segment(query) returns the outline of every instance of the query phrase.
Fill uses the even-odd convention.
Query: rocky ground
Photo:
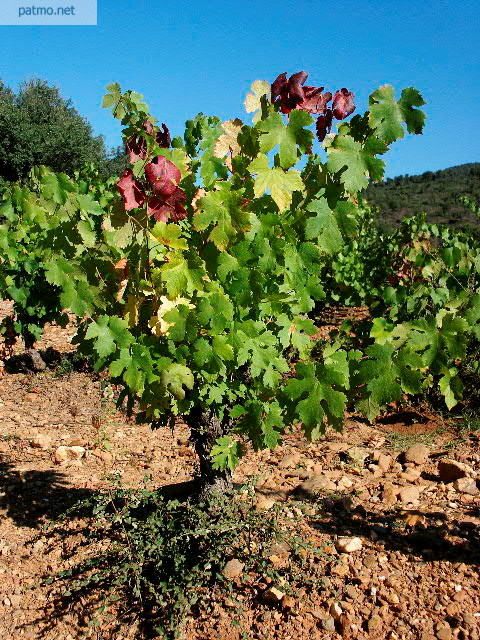
[[[480,433],[475,425],[412,409],[391,413],[372,426],[350,415],[343,433],[329,432],[316,443],[306,443],[294,429],[275,452],[248,453],[235,473],[237,483],[256,476],[257,509],[271,509],[276,502],[312,504],[316,506],[301,528],[324,550],[316,586],[286,595],[281,585],[264,584],[265,592],[239,615],[240,627],[232,626],[232,613],[226,600],[215,601],[207,615],[187,623],[184,637],[189,640],[275,640],[317,639],[476,640],[480,638],[479,538],[480,510]],[[52,599],[51,587],[37,587],[40,577],[67,567],[76,561],[75,534],[80,521],[70,522],[71,535],[54,545],[41,528],[79,498],[108,485],[108,474],[118,473],[126,484],[135,486],[144,481],[151,488],[191,479],[195,463],[186,428],[152,431],[136,424],[114,408],[110,386],[86,372],[72,370],[65,358],[58,366],[33,374],[0,372],[0,634],[1,640],[78,640],[85,629],[85,622],[73,615],[47,621]],[[73,349],[68,341],[74,329],[48,328],[39,348],[53,347],[64,354]],[[135,630],[126,628],[112,636],[119,640],[135,637]],[[93,638],[112,637],[99,630]]]

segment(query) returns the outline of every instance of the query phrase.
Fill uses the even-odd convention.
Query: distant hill
[[[406,216],[425,211],[430,222],[446,222],[457,225],[471,224],[478,225],[480,221],[466,208],[458,200],[458,196],[467,196],[476,201],[480,201],[480,163],[469,163],[434,172],[428,171],[419,175],[402,175],[378,184],[371,184],[364,193],[369,203],[379,207],[381,220],[388,224],[395,224]]]

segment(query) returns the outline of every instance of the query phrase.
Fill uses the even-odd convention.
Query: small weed
[[[0,440],[5,442],[14,441],[20,440],[20,437],[16,434],[2,434],[4,435],[0,435]]]
[[[431,446],[435,443],[436,438],[446,432],[446,427],[440,427],[437,429],[429,433],[421,434],[409,434],[393,432],[387,434],[386,437],[387,444],[393,449],[403,451],[415,444],[420,443]]]
[[[88,513],[96,515],[85,529],[85,545],[91,544],[92,553],[87,560],[49,579],[48,583],[59,582],[65,588],[58,601],[66,608],[88,596],[91,602],[98,596],[104,602],[90,615],[92,625],[98,627],[100,618],[111,625],[113,611],[119,626],[135,620],[165,639],[178,637],[187,614],[198,616],[208,611],[212,601],[222,594],[241,609],[246,594],[255,601],[268,583],[279,585],[286,594],[295,586],[313,584],[320,579],[320,564],[314,561],[325,553],[300,538],[298,521],[303,511],[279,504],[267,511],[258,511],[255,506],[254,490],[252,484],[228,495],[214,497],[208,502],[199,503],[189,500],[166,499],[157,491],[126,489],[118,483],[110,492],[95,495],[72,510],[64,517]],[[224,577],[223,570],[228,559],[236,559],[245,566],[236,579]],[[277,553],[275,547],[286,550],[289,561],[277,567],[269,558]]]
[[[55,377],[62,377],[68,375],[74,371],[74,364],[71,359],[64,357],[58,362],[55,368],[54,373]]]

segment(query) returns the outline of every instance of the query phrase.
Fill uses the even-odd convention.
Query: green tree
[[[24,179],[34,165],[45,165],[58,172],[63,172],[71,175],[85,163],[90,162],[101,165],[107,161],[103,136],[94,136],[91,125],[78,112],[69,100],[62,98],[58,88],[41,79],[32,79],[22,84],[16,94],[0,80],[0,180],[14,181]]]

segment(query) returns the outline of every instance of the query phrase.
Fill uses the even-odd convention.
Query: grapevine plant
[[[326,272],[350,236],[357,234],[358,192],[383,177],[385,163],[381,158],[395,140],[424,129],[423,99],[417,90],[407,87],[396,100],[393,87],[385,85],[370,95],[368,112],[348,118],[355,112],[354,95],[344,87],[334,94],[306,84],[306,72],[291,75],[282,74],[271,84],[256,80],[245,100],[246,111],[253,114],[253,124],[200,115],[187,122],[184,136],[172,138],[166,124],[158,125],[140,94],[110,84],[103,103],[121,123],[131,165],[117,183],[119,195],[94,187],[103,206],[79,207],[80,221],[62,212],[62,203],[71,201],[71,184],[61,180],[48,207],[48,233],[39,238],[38,249],[46,251],[45,278],[60,291],[61,308],[71,308],[81,320],[76,340],[81,351],[89,356],[123,388],[120,400],[140,409],[139,417],[155,426],[170,424],[179,416],[189,425],[199,460],[203,492],[228,486],[228,474],[242,454],[247,440],[257,449],[277,446],[287,426],[300,422],[308,439],[317,437],[329,425],[340,430],[347,403],[356,399],[358,407],[373,418],[384,404],[404,392],[415,393],[431,382],[423,357],[428,348],[425,342],[408,343],[383,324],[374,326],[367,359],[357,349],[343,346],[340,342],[316,344],[312,310],[325,296]]]
[[[254,120],[253,126],[236,119],[224,122],[201,114],[186,124],[185,136],[171,139],[167,126],[158,127],[141,95],[110,84],[104,103],[121,122],[131,164],[117,184],[122,200],[114,205],[103,223],[116,259],[117,280],[98,281],[93,264],[104,256],[100,248],[94,256],[83,254],[75,262],[98,291],[100,304],[92,305],[78,339],[83,349],[95,353],[98,368],[108,368],[110,375],[121,384],[131,405],[138,399],[145,419],[156,425],[170,423],[175,416],[182,416],[191,429],[205,486],[225,485],[225,469],[234,467],[243,450],[238,434],[258,448],[275,447],[287,426],[300,421],[308,438],[319,436],[327,424],[340,429],[350,389],[350,373],[360,355],[332,343],[312,354],[314,323],[307,315],[324,295],[320,276],[325,261],[339,250],[345,237],[356,232],[356,195],[371,179],[380,180],[383,175],[383,155],[393,141],[404,136],[404,129],[420,134],[424,119],[421,94],[410,87],[396,101],[392,87],[386,86],[371,94],[369,111],[345,121],[355,110],[353,93],[344,88],[334,94],[305,84],[306,72],[290,75],[282,74],[271,84],[255,81],[245,103]],[[313,126],[326,151],[326,159],[314,150]],[[337,133],[330,133],[334,120],[340,121]]]

